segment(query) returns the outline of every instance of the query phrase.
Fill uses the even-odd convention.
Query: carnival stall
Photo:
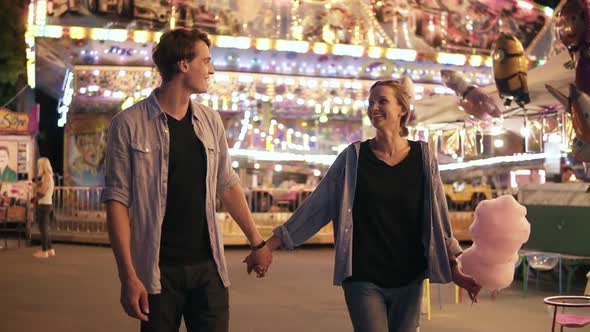
[[[38,120],[39,110],[36,104],[29,113],[15,112],[5,108],[0,108],[0,234],[11,232],[17,232],[20,246],[20,240],[28,236],[32,224],[34,220],[34,205],[31,200],[35,193],[35,187],[33,183],[35,171],[36,145],[35,141],[38,128]]]
[[[589,18],[590,8],[586,1],[562,1],[557,8],[556,32],[559,39],[552,46],[552,57],[543,65],[531,70],[526,78],[529,102],[506,104],[501,110],[501,119],[471,119],[482,130],[488,129],[495,142],[505,142],[501,134],[510,131],[520,134],[525,152],[536,152],[527,156],[537,160],[536,166],[519,164],[520,168],[510,180],[521,187],[518,193],[520,203],[527,207],[527,217],[531,225],[531,236],[525,247],[530,250],[559,253],[568,274],[568,290],[571,283],[571,277],[578,267],[588,263],[588,233],[590,214],[588,207],[590,200],[588,179],[590,156],[587,142],[590,141],[590,107],[588,65],[590,38],[590,21],[576,20],[580,17]],[[465,113],[458,107],[457,99],[446,96],[438,96],[432,99],[418,102],[427,112],[422,113],[420,122],[435,118],[446,126],[464,124]],[[502,87],[497,84],[481,89],[483,95],[498,104],[504,101]],[[551,169],[559,175],[557,183],[546,183],[545,178]],[[533,176],[542,181],[530,181]],[[471,164],[472,169],[482,165]],[[522,178],[516,183],[519,172]],[[498,168],[487,175],[502,170]]]
[[[240,175],[257,223],[265,235],[277,223],[285,219],[311,191],[339,152],[350,142],[366,138],[372,131],[364,113],[368,88],[376,79],[398,79],[407,75],[414,81],[415,109],[410,136],[433,143],[446,167],[492,155],[475,142],[483,132],[478,126],[447,127],[433,119],[423,120],[430,107],[419,104],[441,96],[452,96],[456,92],[443,85],[442,69],[461,73],[468,82],[482,86],[493,85],[491,46],[502,32],[511,32],[520,38],[525,48],[537,56],[539,65],[547,55],[535,50],[550,24],[553,11],[524,1],[371,1],[367,0],[235,1],[141,1],[109,0],[88,2],[35,0],[31,2],[27,35],[29,84],[50,91],[59,98],[60,125],[64,126],[64,187],[56,189],[56,208],[58,219],[68,220],[61,229],[76,230],[83,236],[96,233],[104,242],[104,208],[97,203],[101,188],[105,138],[109,120],[116,112],[149,95],[160,79],[151,62],[151,49],[164,30],[180,26],[201,28],[211,33],[213,62],[216,72],[208,93],[193,98],[219,112],[225,124],[234,167]],[[227,243],[246,243],[221,209],[218,216],[226,225]],[[319,242],[332,241],[331,231],[327,230]],[[455,112],[455,107],[439,113]],[[93,223],[83,222],[90,217]]]

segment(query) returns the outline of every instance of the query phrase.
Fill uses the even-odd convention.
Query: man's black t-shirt
[[[192,112],[189,105],[188,113],[179,121],[167,115],[170,141],[166,209],[162,229],[160,252],[160,264],[172,265],[194,263],[213,259],[205,210],[207,161],[203,144],[196,135],[192,123]]]

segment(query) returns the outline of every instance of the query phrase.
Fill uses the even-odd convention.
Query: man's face
[[[3,169],[8,165],[9,156],[8,155],[7,151],[3,150],[0,150],[0,168]]]
[[[205,93],[208,89],[208,81],[210,76],[214,74],[214,69],[211,60],[211,56],[209,48],[204,42],[198,41],[195,45],[196,56],[192,61],[188,62],[188,69],[186,73],[186,80],[185,80],[187,87],[195,93]]]

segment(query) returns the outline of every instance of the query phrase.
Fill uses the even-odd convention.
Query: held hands
[[[455,284],[460,287],[466,290],[471,300],[476,303],[478,302],[477,297],[478,294],[481,289],[481,286],[477,284],[475,280],[471,276],[467,276],[462,273],[457,265],[452,267],[452,279]]]
[[[264,244],[260,249],[253,248],[249,255],[245,258],[243,262],[247,264],[247,269],[248,275],[254,270],[258,279],[264,277],[272,261],[272,253],[268,245]]]
[[[120,302],[126,313],[131,317],[139,319],[143,321],[148,321],[149,307],[147,290],[141,281],[136,277],[135,277],[122,281]]]

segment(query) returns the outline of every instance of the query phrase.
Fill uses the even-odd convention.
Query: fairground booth
[[[0,108],[0,233],[17,233],[19,242],[25,238],[30,232],[30,227],[34,219],[34,204],[30,201],[35,195],[34,176],[36,169],[36,137],[38,130],[39,108],[35,104],[29,112],[18,112],[5,108]],[[6,237],[2,237],[4,243],[0,243],[0,247],[6,247]]]
[[[54,237],[59,240],[108,244],[104,207],[98,202],[104,181],[105,138],[111,116],[149,95],[160,81],[151,59],[152,48],[164,31],[177,27],[200,28],[210,33],[215,73],[207,93],[192,98],[220,113],[224,122],[234,167],[239,174],[261,235],[268,236],[274,226],[284,221],[313,190],[339,152],[351,142],[366,139],[375,134],[366,116],[368,89],[376,80],[410,78],[413,82],[413,111],[410,123],[410,139],[427,141],[437,153],[456,236],[461,240],[470,240],[467,230],[479,202],[504,194],[513,194],[529,206],[529,222],[541,224],[530,238],[533,249],[589,256],[588,237],[590,199],[582,195],[588,186],[579,182],[589,177],[574,139],[579,135],[568,109],[544,85],[566,95],[576,72],[563,66],[571,56],[559,39],[557,17],[566,1],[553,10],[522,0],[482,1],[295,0],[149,1],[111,0],[95,1],[37,0],[31,2],[27,34],[27,56],[29,84],[59,97],[60,126],[64,126],[64,184],[56,189]],[[226,244],[246,244],[246,240],[221,205],[217,217],[224,225]],[[549,231],[557,220],[544,218],[549,212],[567,216],[568,232]],[[309,242],[332,243],[333,236],[330,224]],[[546,241],[557,236],[566,236],[568,241]],[[562,192],[560,202],[552,199],[556,191]],[[544,194],[546,182],[557,182]],[[529,186],[538,186],[537,190],[520,190]]]

